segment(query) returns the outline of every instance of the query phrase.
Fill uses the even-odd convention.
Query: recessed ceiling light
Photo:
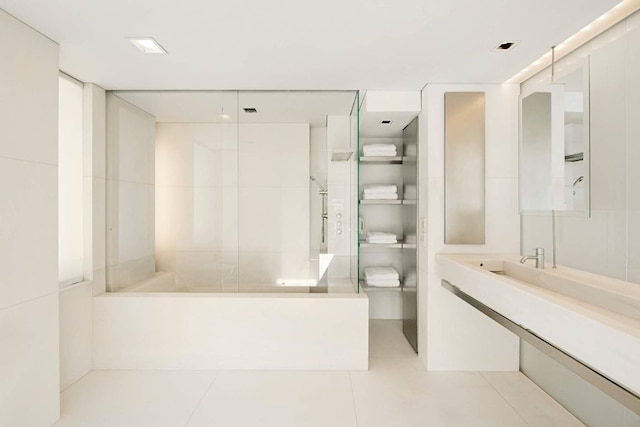
[[[150,37],[135,37],[133,38],[128,38],[131,43],[144,53],[153,54],[165,54],[168,52],[156,41]]]
[[[392,121],[390,120],[383,120],[379,123],[382,125],[388,125],[392,124]]]
[[[250,114],[259,112],[258,111],[256,108],[252,107],[246,107],[248,108],[243,108],[244,112]]]
[[[503,41],[498,44],[498,45],[495,49],[495,50],[500,51],[506,51],[510,50],[514,47],[520,42],[516,41]]]
[[[227,114],[220,114],[219,117],[223,119],[229,119],[231,116]]]

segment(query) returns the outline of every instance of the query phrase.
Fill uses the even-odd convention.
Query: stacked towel
[[[398,272],[392,267],[368,267],[364,269],[365,283],[366,281],[367,286],[378,287],[396,287],[400,285],[399,276]]]
[[[393,157],[397,155],[396,145],[392,144],[369,144],[363,146],[363,156],[381,156],[385,157],[386,156]]]
[[[368,232],[366,239],[368,243],[377,244],[393,244],[397,243],[397,237],[394,233],[378,232]]]
[[[363,199],[373,199],[394,200],[398,198],[396,185],[369,185],[364,187],[363,195]]]
[[[405,185],[404,188],[404,199],[411,200],[416,200],[417,198],[417,186],[415,185]]]
[[[416,156],[417,154],[417,148],[416,144],[407,144],[405,147],[405,151],[404,155],[407,156]]]

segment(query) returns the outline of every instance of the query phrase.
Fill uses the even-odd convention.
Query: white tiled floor
[[[55,427],[135,427],[145,426],[164,427],[259,426],[298,427],[453,426],[527,427],[578,426],[582,424],[520,373],[463,373],[427,372],[403,337],[398,321],[372,321],[370,335],[370,370],[357,372],[257,371],[93,371],[62,393],[62,418]]]

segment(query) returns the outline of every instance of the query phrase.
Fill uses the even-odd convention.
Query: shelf
[[[583,161],[584,159],[584,153],[582,152],[578,152],[580,153],[576,153],[567,155],[566,154],[564,158],[565,162],[574,162]]]
[[[417,200],[413,199],[404,199],[402,204],[405,205],[416,205]]]
[[[364,164],[402,164],[403,160],[403,157],[397,156],[360,156],[360,162]]]
[[[401,281],[400,286],[394,287],[370,287],[366,285],[364,280],[360,280],[360,289],[363,289],[368,292],[401,292],[402,290],[402,283]]]
[[[416,162],[416,156],[360,156],[360,164],[391,164],[400,165],[406,162]]]
[[[367,248],[390,249],[413,249],[417,247],[416,243],[404,243],[403,241],[399,241],[393,244],[385,244],[369,243],[365,240],[361,240],[359,243],[360,248]]]
[[[403,200],[399,199],[388,200],[384,199],[363,199],[358,202],[362,205],[399,205],[403,204]]]
[[[377,243],[369,243],[365,240],[361,240],[359,244],[361,248],[371,248],[392,249],[400,249],[403,247],[403,243],[400,241],[396,243],[387,243],[383,244]]]

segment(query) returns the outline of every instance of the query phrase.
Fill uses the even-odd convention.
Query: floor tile
[[[288,427],[357,427],[348,372],[265,371],[227,371],[221,373],[215,381],[189,422],[187,427],[207,427],[214,426],[235,427],[267,426]]]
[[[578,427],[584,425],[563,407],[520,372],[494,372],[481,374],[527,422],[531,427],[553,427],[557,426]]]
[[[400,320],[370,320],[370,342],[369,344],[370,352],[369,356],[373,358],[388,357],[404,357],[417,358],[416,353],[402,333]]]
[[[93,371],[62,392],[61,419],[54,427],[139,427],[143,426],[164,427],[183,427],[187,422],[216,375],[214,371]]]

